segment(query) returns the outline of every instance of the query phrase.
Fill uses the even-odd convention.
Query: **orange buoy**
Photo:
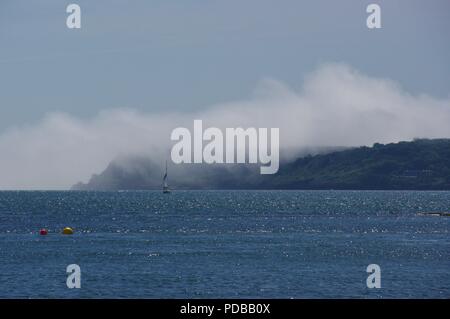
[[[39,233],[41,235],[47,235],[48,233],[47,229],[44,228],[40,230]]]

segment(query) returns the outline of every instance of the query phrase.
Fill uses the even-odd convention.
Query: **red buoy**
[[[41,235],[47,235],[48,233],[49,232],[45,229],[41,229],[39,233]]]

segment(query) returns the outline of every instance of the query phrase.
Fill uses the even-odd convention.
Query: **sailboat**
[[[163,193],[169,193],[171,192],[168,185],[167,180],[167,175],[168,177],[167,170],[167,162],[166,160],[165,173],[163,179]]]

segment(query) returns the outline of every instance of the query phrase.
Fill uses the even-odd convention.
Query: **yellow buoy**
[[[73,234],[73,229],[69,227],[65,227],[62,232],[62,234],[71,235]]]

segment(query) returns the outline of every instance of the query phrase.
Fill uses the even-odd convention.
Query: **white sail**
[[[163,193],[169,193],[170,191],[169,186],[167,180],[168,175],[167,168],[167,160],[166,162],[165,173],[163,179]]]

